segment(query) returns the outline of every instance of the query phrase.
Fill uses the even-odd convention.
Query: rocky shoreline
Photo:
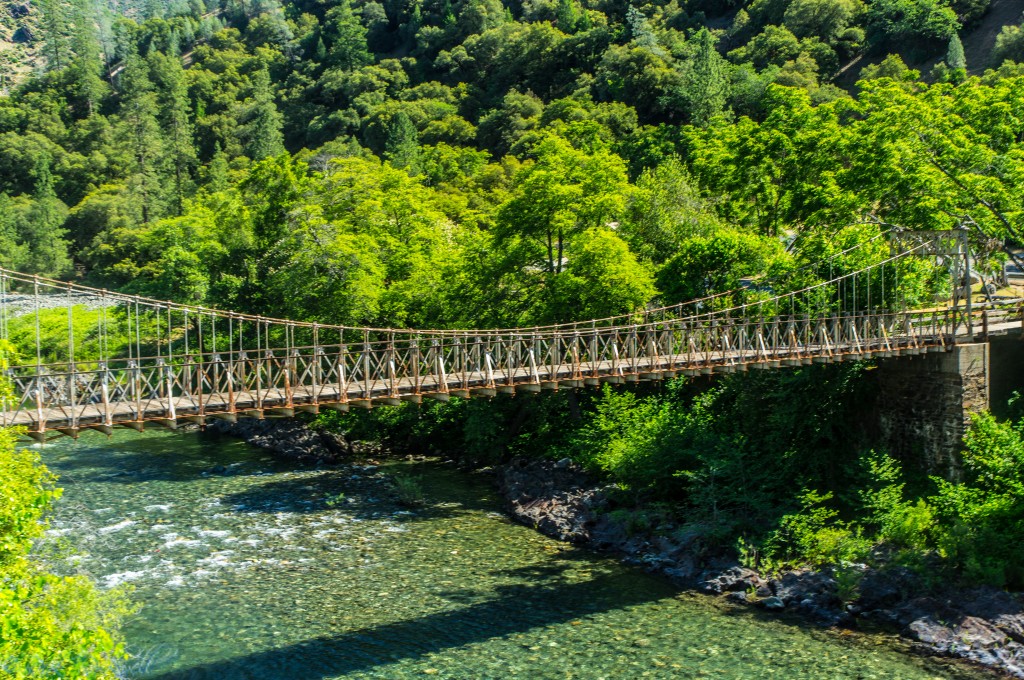
[[[703,565],[695,560],[691,537],[671,526],[650,530],[631,526],[609,510],[608,489],[592,482],[584,472],[570,462],[517,459],[497,471],[498,483],[512,517],[550,536],[619,555],[624,561],[664,575],[680,586],[772,611],[792,612],[823,626],[890,628],[898,631],[924,653],[965,659],[1013,677],[1024,678],[1024,606],[1020,595],[989,587],[944,591],[940,596],[930,592],[915,574],[899,566],[878,571],[861,564],[853,566],[856,578],[854,587],[841,575],[828,571],[796,570],[768,578],[732,560]]]
[[[692,589],[774,612],[791,612],[822,626],[889,628],[902,633],[921,652],[964,659],[1013,677],[1024,678],[1024,607],[1021,596],[989,587],[946,591],[939,595],[929,591],[914,573],[899,567],[880,570],[857,564],[855,587],[844,576],[831,571],[795,570],[768,578],[730,559],[702,565],[696,558],[693,543],[696,537],[671,526],[638,527],[610,510],[610,489],[594,482],[584,471],[567,459],[558,462],[518,458],[493,470],[510,517],[554,538],[616,555],[625,562],[665,576],[681,588]],[[307,464],[335,464],[385,454],[379,443],[349,441],[340,435],[309,428],[305,423],[291,419],[256,420],[244,419],[236,423],[216,420],[207,425],[207,432],[236,437],[279,456]]]

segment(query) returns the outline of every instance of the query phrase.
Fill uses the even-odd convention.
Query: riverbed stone
[[[700,584],[699,589],[707,593],[720,594],[735,591],[745,591],[749,589],[755,589],[761,586],[763,582],[759,574],[754,570],[738,565],[734,565],[706,579]]]

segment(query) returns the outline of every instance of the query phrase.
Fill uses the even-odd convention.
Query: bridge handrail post
[[[76,428],[78,423],[78,410],[76,402],[76,381],[77,373],[75,361],[74,327],[72,297],[72,287],[70,282],[67,283],[67,309],[68,331],[68,401],[70,410],[69,421],[70,428]]]
[[[284,373],[286,400],[286,406],[293,409],[294,403],[294,392],[297,382],[299,382],[297,372],[297,355],[299,350],[295,346],[294,335],[295,327],[292,323],[285,326],[287,353],[285,361],[285,369]]]
[[[372,396],[371,389],[371,370],[372,366],[371,355],[371,350],[369,336],[369,330],[364,330],[363,337],[363,388],[363,399],[370,400]]]
[[[313,328],[313,348],[312,357],[314,364],[311,373],[312,386],[311,387],[311,403],[315,405],[319,403],[319,396],[321,380],[321,359],[323,352],[319,342],[319,324],[314,321]]]
[[[417,395],[421,393],[420,372],[420,333],[416,332],[409,338],[410,348],[409,348],[412,366],[413,391],[412,393]]]
[[[254,406],[258,411],[262,412],[264,403],[262,385],[266,359],[264,355],[267,350],[266,346],[269,342],[266,332],[266,326],[262,317],[258,317],[256,322],[257,342],[257,347],[255,371],[256,375],[256,396]],[[261,332],[260,326],[264,326],[264,332]]]
[[[102,371],[101,384],[101,397],[103,405],[104,425],[108,426],[112,425],[112,410],[109,395],[109,389],[110,373],[109,368],[106,362],[101,362],[98,368]]]
[[[388,379],[388,393],[390,397],[394,398],[398,397],[396,377],[396,365],[395,334],[392,330],[388,335],[387,361]]]
[[[347,358],[348,351],[344,336],[344,327],[339,330],[339,345],[335,371],[338,382],[338,399],[339,403],[347,403],[348,399]]]
[[[972,300],[973,296],[972,285],[971,260],[969,246],[969,234],[965,226],[961,226],[958,230],[958,238],[964,259],[965,281],[966,296],[965,303],[965,307],[967,322],[967,334],[969,338],[973,338],[973,319]]]
[[[173,371],[172,367],[169,363],[164,365],[167,399],[167,410],[166,414],[168,419],[172,420],[176,420],[176,412],[173,393]],[[106,389],[104,389],[104,397],[106,397]]]
[[[571,375],[573,379],[579,379],[582,375],[580,361],[578,324],[574,321],[573,326],[573,332],[571,352],[571,358],[573,363]]]

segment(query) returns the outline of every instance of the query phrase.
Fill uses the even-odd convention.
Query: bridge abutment
[[[955,345],[950,351],[880,361],[878,372],[879,393],[878,412],[881,440],[893,456],[928,473],[952,480],[960,478],[962,439],[972,414],[990,408],[991,345],[986,342]]]

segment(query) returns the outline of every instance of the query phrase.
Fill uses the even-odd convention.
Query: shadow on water
[[[368,475],[365,469],[357,467],[326,468],[321,475],[282,478],[271,475],[264,477],[267,481],[221,497],[221,503],[241,513],[276,513],[280,512],[307,513],[321,512],[332,508],[341,510],[348,516],[363,519],[378,519],[386,515],[393,521],[406,522],[454,518],[472,513],[494,511],[498,504],[482,479],[467,484],[467,473],[447,469],[435,462],[385,466],[383,477]],[[393,484],[388,478],[395,474],[413,478],[424,488],[422,502],[407,506],[400,504]]]
[[[205,471],[216,466],[243,466],[249,470],[271,465],[266,453],[252,448],[241,442],[213,441],[192,432],[164,432],[141,435],[134,433],[118,433],[111,439],[99,433],[85,433],[78,441],[62,440],[43,448],[40,452],[44,462],[60,474],[62,484],[72,484],[80,482],[96,482],[128,484],[150,481],[193,482]]]
[[[635,573],[617,572],[598,575],[585,582],[546,582],[498,587],[498,596],[457,609],[343,633],[335,636],[326,635],[289,645],[153,676],[157,680],[257,680],[267,678],[288,678],[292,680],[316,680],[369,670],[405,659],[415,659],[445,650],[656,600],[672,596],[668,592],[655,588],[637,588]],[[559,569],[544,570],[549,579],[556,576]]]

